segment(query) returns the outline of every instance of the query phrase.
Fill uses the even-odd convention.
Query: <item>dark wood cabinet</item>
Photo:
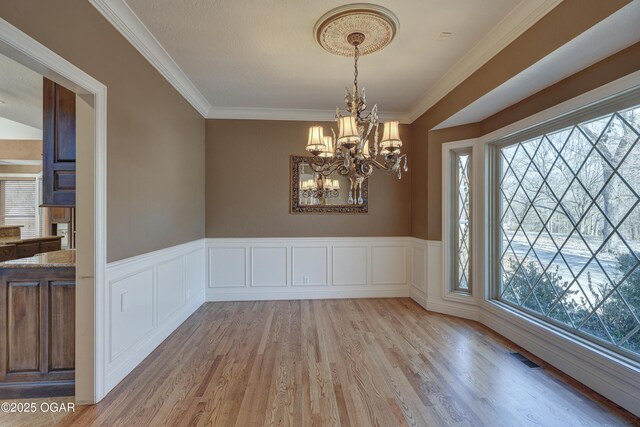
[[[56,239],[58,240],[53,240],[41,241],[39,244],[39,252],[37,253],[43,253],[56,251],[61,249],[61,239]]]
[[[7,244],[9,245],[4,245],[0,246],[0,262],[9,260],[16,259],[16,245],[14,244]]]
[[[16,258],[23,258],[30,257],[40,252],[40,246],[39,242],[33,242],[31,243],[20,243],[16,245]]]
[[[61,237],[44,237],[42,238],[34,238],[23,240],[18,240],[9,244],[0,245],[0,261],[5,261],[30,257],[36,254],[56,251],[61,250]]]
[[[0,322],[0,399],[12,398],[72,395],[74,391],[75,341],[75,267],[65,268],[0,268],[0,318],[7,321]]]
[[[43,206],[62,206],[71,207],[75,206],[76,174],[76,94],[44,77],[43,89]]]

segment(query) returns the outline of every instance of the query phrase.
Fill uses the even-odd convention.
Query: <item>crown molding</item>
[[[211,107],[208,101],[166,51],[130,7],[122,0],[89,0],[92,5],[106,18],[108,22],[118,30],[161,74],[202,116],[206,117]]]
[[[336,113],[332,110],[310,110],[259,108],[214,107],[210,103],[187,76],[124,0],[89,0],[92,5],[136,48],[203,117],[214,119],[241,119],[311,121],[332,121]],[[397,120],[405,124],[413,122],[436,103],[561,2],[563,0],[522,0],[515,8],[436,82],[414,105],[408,112],[380,112],[381,119]]]
[[[330,122],[335,121],[335,110],[301,109],[252,108],[234,107],[212,107],[205,117],[208,119],[273,120],[306,121],[319,121]],[[410,123],[409,118],[406,114],[395,112],[379,112],[379,116],[381,120],[397,120],[404,124]]]
[[[510,12],[484,37],[443,75],[432,87],[427,90],[407,113],[410,123],[414,121],[449,93],[518,37],[559,4],[562,0],[523,0]]]

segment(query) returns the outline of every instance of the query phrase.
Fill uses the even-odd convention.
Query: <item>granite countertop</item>
[[[20,228],[24,227],[24,225],[0,225],[0,230],[5,229],[11,229]]]
[[[14,244],[34,242],[41,241],[49,241],[58,240],[62,239],[62,236],[48,236],[44,237],[28,238],[24,239],[19,236],[9,236],[5,237],[0,237],[0,245],[9,245]]]
[[[62,250],[38,254],[31,257],[16,259],[4,262],[0,262],[0,269],[7,268],[54,268],[75,267],[76,261],[76,253],[74,248],[70,250]]]

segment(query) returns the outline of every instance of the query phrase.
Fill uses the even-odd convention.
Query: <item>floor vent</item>
[[[525,356],[518,352],[509,353],[528,367],[532,369],[543,369],[543,367],[532,361]]]

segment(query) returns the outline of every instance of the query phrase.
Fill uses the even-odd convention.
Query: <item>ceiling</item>
[[[344,0],[267,0],[261,1],[205,0],[91,0],[95,7],[143,53],[205,117],[308,119],[321,113],[331,120],[336,106],[341,105],[345,87],[351,87],[353,76],[353,59],[330,55],[317,45],[313,32],[314,24],[327,11],[345,4]],[[383,116],[394,116],[410,122],[555,6],[561,0],[377,0],[377,4],[391,9],[400,20],[400,29],[394,41],[382,51],[361,58],[359,82],[367,89],[369,102],[378,104]],[[444,32],[453,33],[447,37],[441,37]]]
[[[41,139],[42,119],[42,76],[26,67],[7,57],[0,54],[0,139]]]

